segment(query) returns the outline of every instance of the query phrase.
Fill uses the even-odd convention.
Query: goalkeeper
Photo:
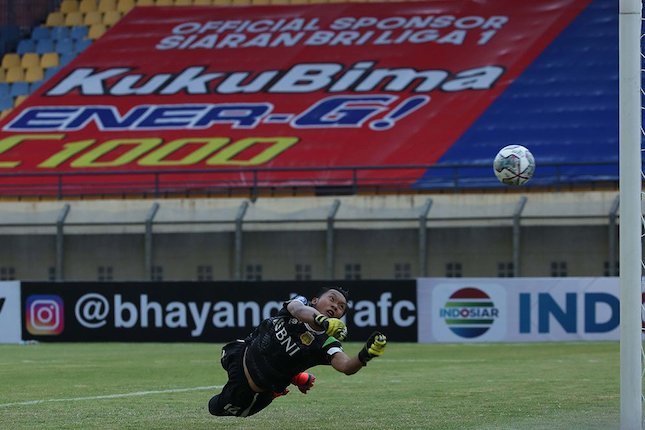
[[[246,339],[228,343],[222,349],[221,364],[228,374],[228,381],[220,393],[212,397],[207,405],[212,415],[245,417],[253,415],[266,407],[277,397],[288,393],[287,387],[293,383],[304,395],[312,386],[316,377],[304,371],[316,365],[330,365],[339,372],[349,375],[356,373],[373,358],[383,354],[386,344],[386,336],[377,332],[373,333],[356,356],[350,357],[343,350],[341,343],[347,336],[345,324],[339,319],[346,313],[348,292],[339,287],[322,289],[310,302],[303,296],[298,296],[286,302],[276,316],[265,319]]]

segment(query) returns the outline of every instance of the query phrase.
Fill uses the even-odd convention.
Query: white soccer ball
[[[535,161],[533,156],[528,149],[520,145],[508,145],[501,149],[495,157],[493,165],[496,177],[503,183],[509,185],[522,185],[531,179],[535,171]]]

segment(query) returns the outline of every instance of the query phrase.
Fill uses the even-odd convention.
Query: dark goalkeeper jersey
[[[265,319],[245,340],[247,346],[246,357],[246,362],[251,378],[260,387],[281,393],[290,384],[291,378],[298,373],[317,365],[329,365],[333,355],[343,349],[341,343],[333,337],[329,336],[323,331],[314,330],[311,326],[298,320],[288,312],[287,305],[293,300],[297,300],[308,306],[308,300],[300,295],[286,302],[276,316]]]

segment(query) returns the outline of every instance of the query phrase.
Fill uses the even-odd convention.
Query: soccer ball
[[[503,183],[509,185],[522,185],[531,179],[535,171],[535,161],[533,156],[528,149],[520,145],[508,145],[501,149],[495,157],[493,165],[495,176]]]

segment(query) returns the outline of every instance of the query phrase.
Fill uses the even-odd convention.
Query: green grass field
[[[117,343],[73,344],[0,345],[0,429],[210,429],[217,428],[246,429],[515,429],[617,429],[619,425],[619,345],[615,342],[576,343],[444,345],[390,344],[385,355],[354,376],[345,376],[328,367],[315,367],[316,386],[305,396],[295,389],[255,416],[244,419],[209,416],[206,405],[208,400],[225,381],[225,373],[218,363],[220,345],[198,344],[125,344]],[[361,345],[349,343],[345,348],[348,353],[356,353]]]

